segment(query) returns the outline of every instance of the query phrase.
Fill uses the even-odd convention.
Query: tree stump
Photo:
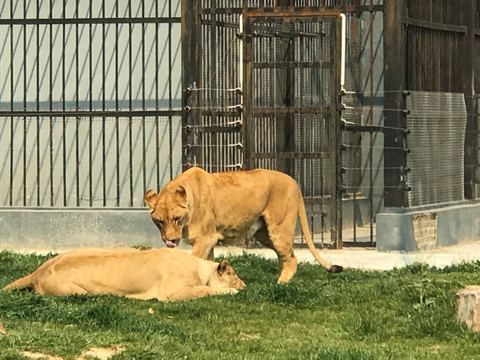
[[[465,323],[471,330],[476,332],[480,330],[480,285],[472,285],[466,287],[458,292],[457,291],[456,298],[456,311],[457,319],[461,322]]]

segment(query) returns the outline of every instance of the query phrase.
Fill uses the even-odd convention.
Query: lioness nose
[[[240,289],[241,289],[245,288],[246,284],[239,278],[238,277],[238,282],[237,282],[239,290]]]

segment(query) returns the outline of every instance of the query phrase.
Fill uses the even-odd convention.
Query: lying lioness
[[[152,219],[159,229],[163,240],[168,247],[176,247],[181,238],[188,239],[192,247],[192,254],[198,257],[213,259],[213,246],[221,239],[228,244],[238,243],[253,236],[257,240],[277,253],[281,271],[278,282],[288,282],[296,272],[297,262],[293,249],[294,232],[298,215],[306,242],[315,259],[329,272],[339,272],[344,269],[340,266],[330,264],[320,257],[316,250],[309,230],[305,207],[299,186],[293,178],[281,172],[266,170],[239,171],[210,174],[200,168],[191,168],[165,185],[157,195],[152,189],[145,194],[145,202],[149,206]]]
[[[245,287],[245,283],[238,277],[228,261],[224,260],[220,263],[200,259],[180,250],[163,249],[141,251],[133,249],[101,250],[93,249],[77,250],[56,256],[46,262],[34,272],[6,286],[3,290],[30,288],[39,293],[61,296],[72,294],[112,294],[140,299],[157,299],[161,301],[189,300],[215,294],[234,293]]]

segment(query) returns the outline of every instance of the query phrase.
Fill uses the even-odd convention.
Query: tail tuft
[[[343,271],[343,267],[339,265],[331,265],[331,266],[328,270],[329,273],[339,273]]]

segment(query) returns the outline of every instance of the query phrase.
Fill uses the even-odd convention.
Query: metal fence
[[[378,124],[382,117],[376,100],[382,87],[380,73],[383,66],[378,57],[381,47],[381,37],[383,1],[365,3],[330,1],[311,1],[307,4],[294,1],[248,1],[226,1],[193,1],[182,15],[185,27],[184,40],[185,105],[184,128],[185,150],[184,167],[199,166],[212,172],[238,169],[263,168],[274,169],[288,173],[297,180],[307,203],[312,228],[322,243],[331,244],[335,236],[331,237],[330,230],[338,231],[342,227],[341,212],[341,197],[345,199],[354,213],[353,223],[349,213],[344,225],[348,227],[369,224],[373,226],[375,212],[380,206],[382,189],[378,188],[378,168],[382,166],[376,154],[381,151],[379,137],[375,135],[365,142],[361,131],[340,131],[340,112],[346,122],[358,125]],[[346,40],[344,85],[347,92],[340,100],[340,73],[341,13],[345,14]],[[373,230],[368,238],[373,245]],[[364,200],[368,195],[371,200],[367,205]],[[369,210],[358,210],[369,205]]]
[[[429,205],[464,200],[464,149],[467,114],[464,95],[459,93],[421,92],[410,92],[407,96],[407,128],[412,132],[408,135],[407,142],[409,152],[407,156],[407,178],[406,183],[409,187],[408,198],[410,206]]]
[[[410,206],[434,204],[439,202],[479,198],[477,188],[479,163],[478,150],[478,116],[476,112],[476,99],[480,89],[480,82],[478,78],[480,47],[480,1],[461,0],[453,2],[433,2],[428,0],[402,1],[406,5],[402,8],[404,31],[404,49],[396,53],[396,57],[404,60],[404,89],[412,91],[413,96],[407,98],[406,110],[411,112],[406,118],[406,126],[411,132],[407,140],[412,152],[405,154],[407,164],[415,163],[408,175],[412,192],[408,194],[406,205]],[[445,161],[439,161],[443,155]],[[434,148],[427,149],[428,145]]]
[[[149,187],[156,188],[170,180],[171,169],[178,172],[179,168],[174,169],[170,163],[170,159],[179,163],[180,155],[175,159],[162,154],[172,154],[173,150],[182,146],[179,142],[181,131],[179,117],[103,117],[29,116],[4,118],[0,119],[0,202],[1,206],[52,207],[142,207],[144,190]],[[175,142],[169,143],[169,131]]]
[[[181,171],[181,155],[180,32],[179,1],[131,0],[100,1],[84,0],[44,1],[36,0],[2,1],[0,8],[0,206],[69,207],[143,207],[143,194],[147,188],[159,188]]]
[[[470,67],[478,70],[479,30],[478,1],[461,0],[440,5],[429,0],[392,2],[343,0],[268,0],[248,1],[182,0],[157,1],[111,0],[6,0],[0,4],[0,207],[143,208],[143,193],[149,188],[158,189],[188,166],[199,165],[211,172],[256,167],[277,169],[294,175],[306,197],[312,228],[324,238],[335,210],[326,203],[338,200],[337,209],[352,216],[343,216],[343,229],[351,228],[355,240],[357,226],[369,225],[369,241],[373,244],[375,215],[385,207],[412,206],[479,197],[478,109],[472,110],[480,84],[475,77],[472,92]],[[339,13],[346,15],[346,65],[344,95],[336,99],[336,59]],[[441,115],[426,102],[427,92],[464,93],[465,108],[456,96]],[[443,159],[427,143],[434,146],[454,137],[456,145],[451,158]],[[343,117],[339,137],[333,138],[333,118]],[[465,126],[464,173],[461,169],[461,130]],[[446,161],[451,172],[447,177],[434,172]],[[330,159],[333,148],[340,151],[337,163]],[[410,99],[405,97],[405,90],[412,90]],[[245,92],[246,78],[252,87]],[[394,15],[384,23],[385,13]]]

